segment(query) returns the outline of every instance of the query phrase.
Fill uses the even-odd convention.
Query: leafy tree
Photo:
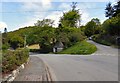
[[[98,18],[94,18],[86,24],[84,31],[87,37],[88,36],[89,37],[95,34],[98,34],[102,31],[100,22]]]
[[[118,1],[117,4],[116,3],[113,7],[114,9],[114,13],[113,17],[118,16],[116,15],[120,14],[120,1]]]
[[[100,25],[101,24],[99,19],[98,18],[94,18],[90,21],[92,21],[96,23],[96,25]]]
[[[15,36],[10,36],[10,38],[9,42],[12,48],[15,49],[19,47],[22,47],[24,44],[24,39],[20,36],[16,34],[13,35]]]
[[[72,5],[71,6],[73,11],[76,10],[77,4],[77,2],[72,2]]]
[[[120,18],[119,20],[120,16],[119,15],[115,17],[110,18],[112,19],[107,19],[103,24],[103,28],[104,28],[106,33],[112,35],[112,36],[116,35],[120,35]]]
[[[113,7],[112,8],[110,1],[106,6],[106,10],[105,8],[106,12],[105,10],[105,16],[111,18],[113,15],[114,10]]]
[[[112,6],[110,2],[108,3],[105,10],[107,10],[105,12],[105,16],[111,18],[117,16],[120,12],[120,1],[117,2],[117,3]]]
[[[43,19],[42,21],[38,20],[36,24],[35,22],[35,26],[42,26],[40,27],[48,26],[52,26],[54,22],[53,20],[49,19]]]
[[[80,20],[80,16],[82,15],[79,14],[79,10],[75,9],[76,8],[76,4],[78,3],[72,3],[72,10],[69,11],[65,13],[63,13],[63,15],[60,19],[60,23],[61,23],[63,27],[77,27],[77,24]]]

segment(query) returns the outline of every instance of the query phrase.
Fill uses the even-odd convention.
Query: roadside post
[[[120,48],[120,37],[117,37],[116,40],[116,42],[119,48]]]

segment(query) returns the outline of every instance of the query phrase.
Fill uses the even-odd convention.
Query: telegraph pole
[[[26,46],[26,36],[25,34],[24,41],[24,49]]]
[[[2,47],[2,34],[0,30],[0,56],[2,52],[1,53]]]

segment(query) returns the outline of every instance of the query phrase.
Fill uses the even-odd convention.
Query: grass
[[[94,53],[97,49],[98,48],[94,45],[85,41],[81,41],[83,42],[79,42],[69,48],[66,49],[58,53],[63,54],[84,54],[82,55],[90,54]]]

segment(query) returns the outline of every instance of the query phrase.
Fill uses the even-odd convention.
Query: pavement
[[[19,81],[48,81],[49,80],[48,75],[48,71],[45,69],[47,68],[43,61],[39,58],[35,56],[30,56],[30,60],[29,63],[25,66],[25,70],[24,68],[15,79],[14,82]]]
[[[51,74],[49,74],[49,78],[51,78],[53,82],[54,81],[118,81],[118,49],[112,48],[111,47],[98,44],[92,41],[87,41],[96,45],[98,49],[98,51],[93,54],[89,55],[79,55],[61,54],[34,54],[30,55],[31,60],[30,61],[28,65],[27,64],[24,70],[23,70],[15,80],[16,81],[43,81],[43,78],[45,78],[44,80],[46,81],[46,69],[45,64],[49,69],[47,70],[49,70]]]

